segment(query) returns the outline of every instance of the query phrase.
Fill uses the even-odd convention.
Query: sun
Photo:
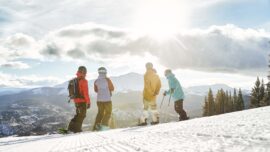
[[[165,39],[173,35],[178,32],[187,28],[188,26],[188,18],[189,12],[188,5],[186,5],[183,1],[179,0],[145,0],[138,8],[134,16],[133,27],[134,28],[138,31],[142,33],[146,34],[158,39]]]

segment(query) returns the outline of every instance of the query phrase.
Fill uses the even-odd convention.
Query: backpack
[[[70,80],[68,84],[68,88],[69,96],[70,99],[80,98],[84,98],[83,95],[80,94],[79,81],[79,79],[77,78],[73,78],[75,79]]]

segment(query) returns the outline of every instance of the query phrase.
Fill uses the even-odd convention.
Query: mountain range
[[[52,87],[43,87],[28,89],[16,89],[12,90],[12,88],[4,89],[8,91],[0,91],[0,136],[6,136],[15,134],[20,135],[28,135],[37,134],[52,133],[60,127],[65,127],[75,112],[73,104],[68,102],[68,93],[67,88],[68,80],[65,83],[59,84]],[[114,118],[117,123],[117,128],[127,127],[136,125],[141,114],[142,108],[143,75],[135,73],[130,73],[115,77],[111,77],[116,89],[112,96],[113,106],[113,114]],[[202,109],[204,101],[204,98],[210,87],[214,93],[219,89],[222,89],[231,91],[234,89],[224,84],[214,84],[216,85],[192,86],[194,87],[183,88],[186,96],[184,103],[184,106],[191,118],[202,116]],[[89,80],[89,89],[92,103],[90,111],[89,109],[84,124],[84,129],[89,130],[94,122],[95,117],[97,112],[97,108],[95,102],[96,96],[93,90],[93,85],[95,80]],[[162,107],[160,107],[160,118],[161,122],[168,122],[178,119],[173,107],[173,101],[170,101],[170,106],[168,97],[166,97]],[[163,86],[161,91],[162,93],[167,87],[168,89],[166,79],[161,79]],[[160,94],[157,100],[159,106],[163,96]],[[248,102],[248,95],[246,92],[245,99]]]

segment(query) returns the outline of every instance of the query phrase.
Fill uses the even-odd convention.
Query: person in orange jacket
[[[89,96],[88,87],[88,82],[85,77],[86,77],[87,71],[86,67],[82,66],[81,65],[78,69],[77,73],[78,83],[79,97],[74,98],[73,102],[74,101],[76,109],[76,113],[74,117],[71,120],[68,127],[68,130],[75,133],[80,132],[82,132],[82,125],[83,121],[86,116],[86,112],[88,108],[89,109],[91,104]]]

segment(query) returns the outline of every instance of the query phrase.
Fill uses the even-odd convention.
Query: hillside
[[[265,152],[270,150],[270,107],[264,107],[240,112],[236,112],[222,115],[195,119],[183,122],[174,122],[153,126],[118,129],[101,132],[86,132],[77,134],[63,135],[54,135],[22,137],[9,137],[0,139],[0,151],[11,152],[30,152],[35,151],[44,152],[67,151],[71,152],[84,151],[146,151],[160,152],[169,151],[186,151],[190,152],[195,151],[235,151],[252,152],[256,151],[261,152]]]

